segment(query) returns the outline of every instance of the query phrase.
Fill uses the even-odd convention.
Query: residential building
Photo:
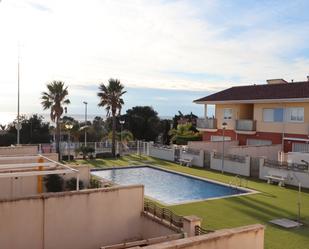
[[[193,101],[198,104],[203,104],[205,109],[205,118],[197,120],[197,128],[203,132],[203,140],[208,141],[218,141],[223,139],[223,128],[225,131],[225,140],[238,140],[240,145],[258,145],[281,144],[285,152],[292,151],[301,151],[309,149],[309,81],[299,82],[288,82],[282,79],[275,79],[271,80],[267,80],[267,84],[259,85],[236,86]],[[215,116],[210,118],[207,114],[208,105],[215,105]]]

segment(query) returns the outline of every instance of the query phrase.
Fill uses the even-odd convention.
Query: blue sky
[[[276,78],[304,80],[309,73],[309,2],[304,0],[251,1],[245,0],[119,0],[115,1],[103,0],[65,0],[3,0],[0,4],[0,28],[1,32],[0,49],[0,83],[1,89],[0,112],[16,112],[16,84],[17,44],[20,48],[21,76],[21,111],[25,113],[34,112],[42,112],[39,102],[40,94],[45,88],[45,84],[52,80],[64,80],[69,87],[71,101],[70,112],[75,113],[83,112],[83,99],[89,102],[89,112],[95,114],[103,111],[97,108],[96,86],[112,77],[120,79],[127,89],[125,109],[137,105],[151,105],[162,116],[172,116],[180,110],[186,113],[192,111],[199,115],[203,114],[203,107],[192,103],[193,99],[236,85],[263,84],[267,79]]]

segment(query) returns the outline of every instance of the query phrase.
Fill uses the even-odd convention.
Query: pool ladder
[[[242,178],[238,175],[235,176],[231,179],[229,183],[230,187],[235,187],[233,188],[238,189],[238,187],[247,187],[248,185],[248,180],[244,178]]]

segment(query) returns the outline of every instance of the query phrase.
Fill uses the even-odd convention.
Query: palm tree
[[[66,105],[70,104],[70,100],[66,98],[68,94],[68,87],[64,87],[64,82],[60,81],[51,81],[53,82],[47,84],[47,86],[48,92],[42,92],[41,103],[43,107],[44,110],[49,109],[50,109],[50,117],[52,121],[56,123],[56,150],[59,156],[60,149],[59,147],[60,137],[60,125],[59,121],[62,114],[63,114],[64,108],[63,106]]]
[[[112,116],[112,153],[114,157],[115,155],[115,150],[116,130],[116,116],[120,114],[122,106],[124,103],[123,98],[122,100],[121,96],[127,92],[123,91],[124,87],[120,82],[118,79],[114,79],[110,78],[108,82],[108,85],[100,84],[99,89],[98,96],[100,99],[98,106],[106,108],[108,118],[111,114]]]

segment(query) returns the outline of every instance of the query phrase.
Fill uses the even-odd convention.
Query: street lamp
[[[85,138],[84,142],[85,148],[87,145],[87,128],[86,130],[87,122],[87,107],[88,103],[85,101],[82,103],[85,104],[85,123],[84,136],[84,140]]]
[[[121,125],[121,134],[120,132],[121,138],[121,144],[120,142],[121,148],[121,153],[122,151],[123,146],[122,143],[122,137],[123,133],[122,135],[123,127],[123,126],[125,122],[124,120],[121,120],[119,121]]]
[[[70,162],[70,131],[73,127],[73,124],[69,123],[67,123],[66,122],[65,127],[68,131],[68,162]]]
[[[221,172],[223,175],[224,171],[224,165],[225,149],[225,132],[227,125],[227,123],[225,122],[223,122],[222,125],[223,140],[222,147],[223,145],[222,152],[222,167]]]

